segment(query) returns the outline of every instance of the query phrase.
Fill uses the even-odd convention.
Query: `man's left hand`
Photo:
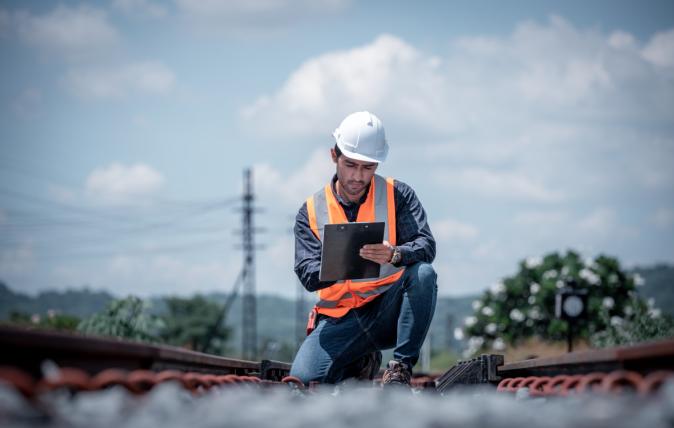
[[[365,259],[375,262],[379,264],[384,264],[389,263],[393,255],[394,248],[389,242],[385,241],[381,244],[371,244],[365,245],[361,248],[360,252],[360,256]]]

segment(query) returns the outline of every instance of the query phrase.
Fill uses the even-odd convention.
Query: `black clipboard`
[[[380,267],[378,263],[367,260],[360,256],[359,251],[364,245],[382,243],[384,236],[385,222],[354,222],[339,224],[326,224],[324,228],[319,280],[324,282],[355,279],[378,278],[380,273]]]

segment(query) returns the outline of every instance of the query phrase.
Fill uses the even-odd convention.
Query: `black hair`
[[[336,155],[337,159],[338,158],[342,155],[342,151],[340,149],[337,144],[335,144],[334,148]]]

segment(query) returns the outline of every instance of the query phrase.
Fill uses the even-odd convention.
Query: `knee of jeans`
[[[428,263],[420,262],[411,266],[412,272],[417,282],[421,284],[428,284],[428,286],[435,285],[437,279],[437,275],[432,265]]]
[[[323,372],[315,370],[315,367],[308,367],[300,365],[293,364],[289,373],[290,376],[296,377],[302,381],[305,385],[309,385],[310,382],[326,383],[327,372]]]
[[[302,367],[297,367],[293,364],[289,373],[289,376],[295,377],[299,379],[306,385],[315,380],[310,371]]]
[[[437,295],[437,275],[431,264],[420,262],[407,267],[409,271],[407,272],[408,278],[404,288],[406,293],[425,298],[431,299]]]

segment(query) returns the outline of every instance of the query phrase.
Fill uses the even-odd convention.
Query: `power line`
[[[153,255],[169,253],[177,253],[185,251],[206,250],[215,245],[231,244],[223,239],[211,239],[175,245],[154,246],[153,248],[127,248],[114,251],[110,249],[98,252],[92,251],[69,253],[66,251],[58,251],[60,252],[41,256],[41,260],[50,260],[66,258],[88,259],[103,258],[118,255]]]
[[[202,352],[206,352],[210,345],[219,327],[226,319],[226,317],[238,293],[239,288],[243,282],[244,272],[242,269],[237,276],[233,286],[215,322],[210,327],[202,346]]]
[[[72,237],[73,233],[92,232],[101,238],[95,242],[107,242],[110,238],[109,232],[115,233],[112,239],[117,240],[125,235],[132,236],[147,235],[148,232],[170,232],[173,236],[180,224],[230,206],[237,202],[238,198],[221,199],[217,201],[198,205],[191,209],[184,209],[167,219],[155,220],[166,213],[164,209],[158,212],[143,212],[141,220],[145,217],[151,217],[152,221],[139,224],[132,224],[138,222],[138,218],[114,216],[114,222],[110,224],[110,214],[85,208],[74,207],[5,189],[0,189],[0,193],[4,193],[42,205],[50,205],[54,204],[59,208],[67,208],[68,214],[64,217],[54,217],[44,216],[40,213],[11,209],[7,212],[17,214],[23,217],[29,217],[31,221],[27,222],[15,222],[11,221],[0,225],[0,230],[5,236],[12,232],[39,232],[43,235],[50,230],[54,232],[63,232],[65,228],[73,230],[68,233],[68,238]],[[2,242],[7,243],[12,241],[6,238]],[[75,217],[68,217],[74,211]]]
[[[22,193],[12,189],[0,188],[0,193],[29,203],[58,209],[68,213],[91,218],[98,220],[104,219],[116,221],[127,222],[136,218],[127,214],[123,215],[115,214],[87,207],[72,205],[28,194]],[[185,201],[165,199],[149,199],[145,201],[149,207],[158,202],[160,204],[177,206],[182,211],[172,211],[179,214],[187,210],[202,210],[206,211],[231,205],[238,201],[239,197],[230,197],[199,201]],[[132,208],[136,209],[144,207],[136,204],[129,204],[128,206],[122,205],[106,206],[105,209],[124,209],[128,210]],[[156,206],[157,209],[161,209],[165,212],[172,213],[164,207]]]

